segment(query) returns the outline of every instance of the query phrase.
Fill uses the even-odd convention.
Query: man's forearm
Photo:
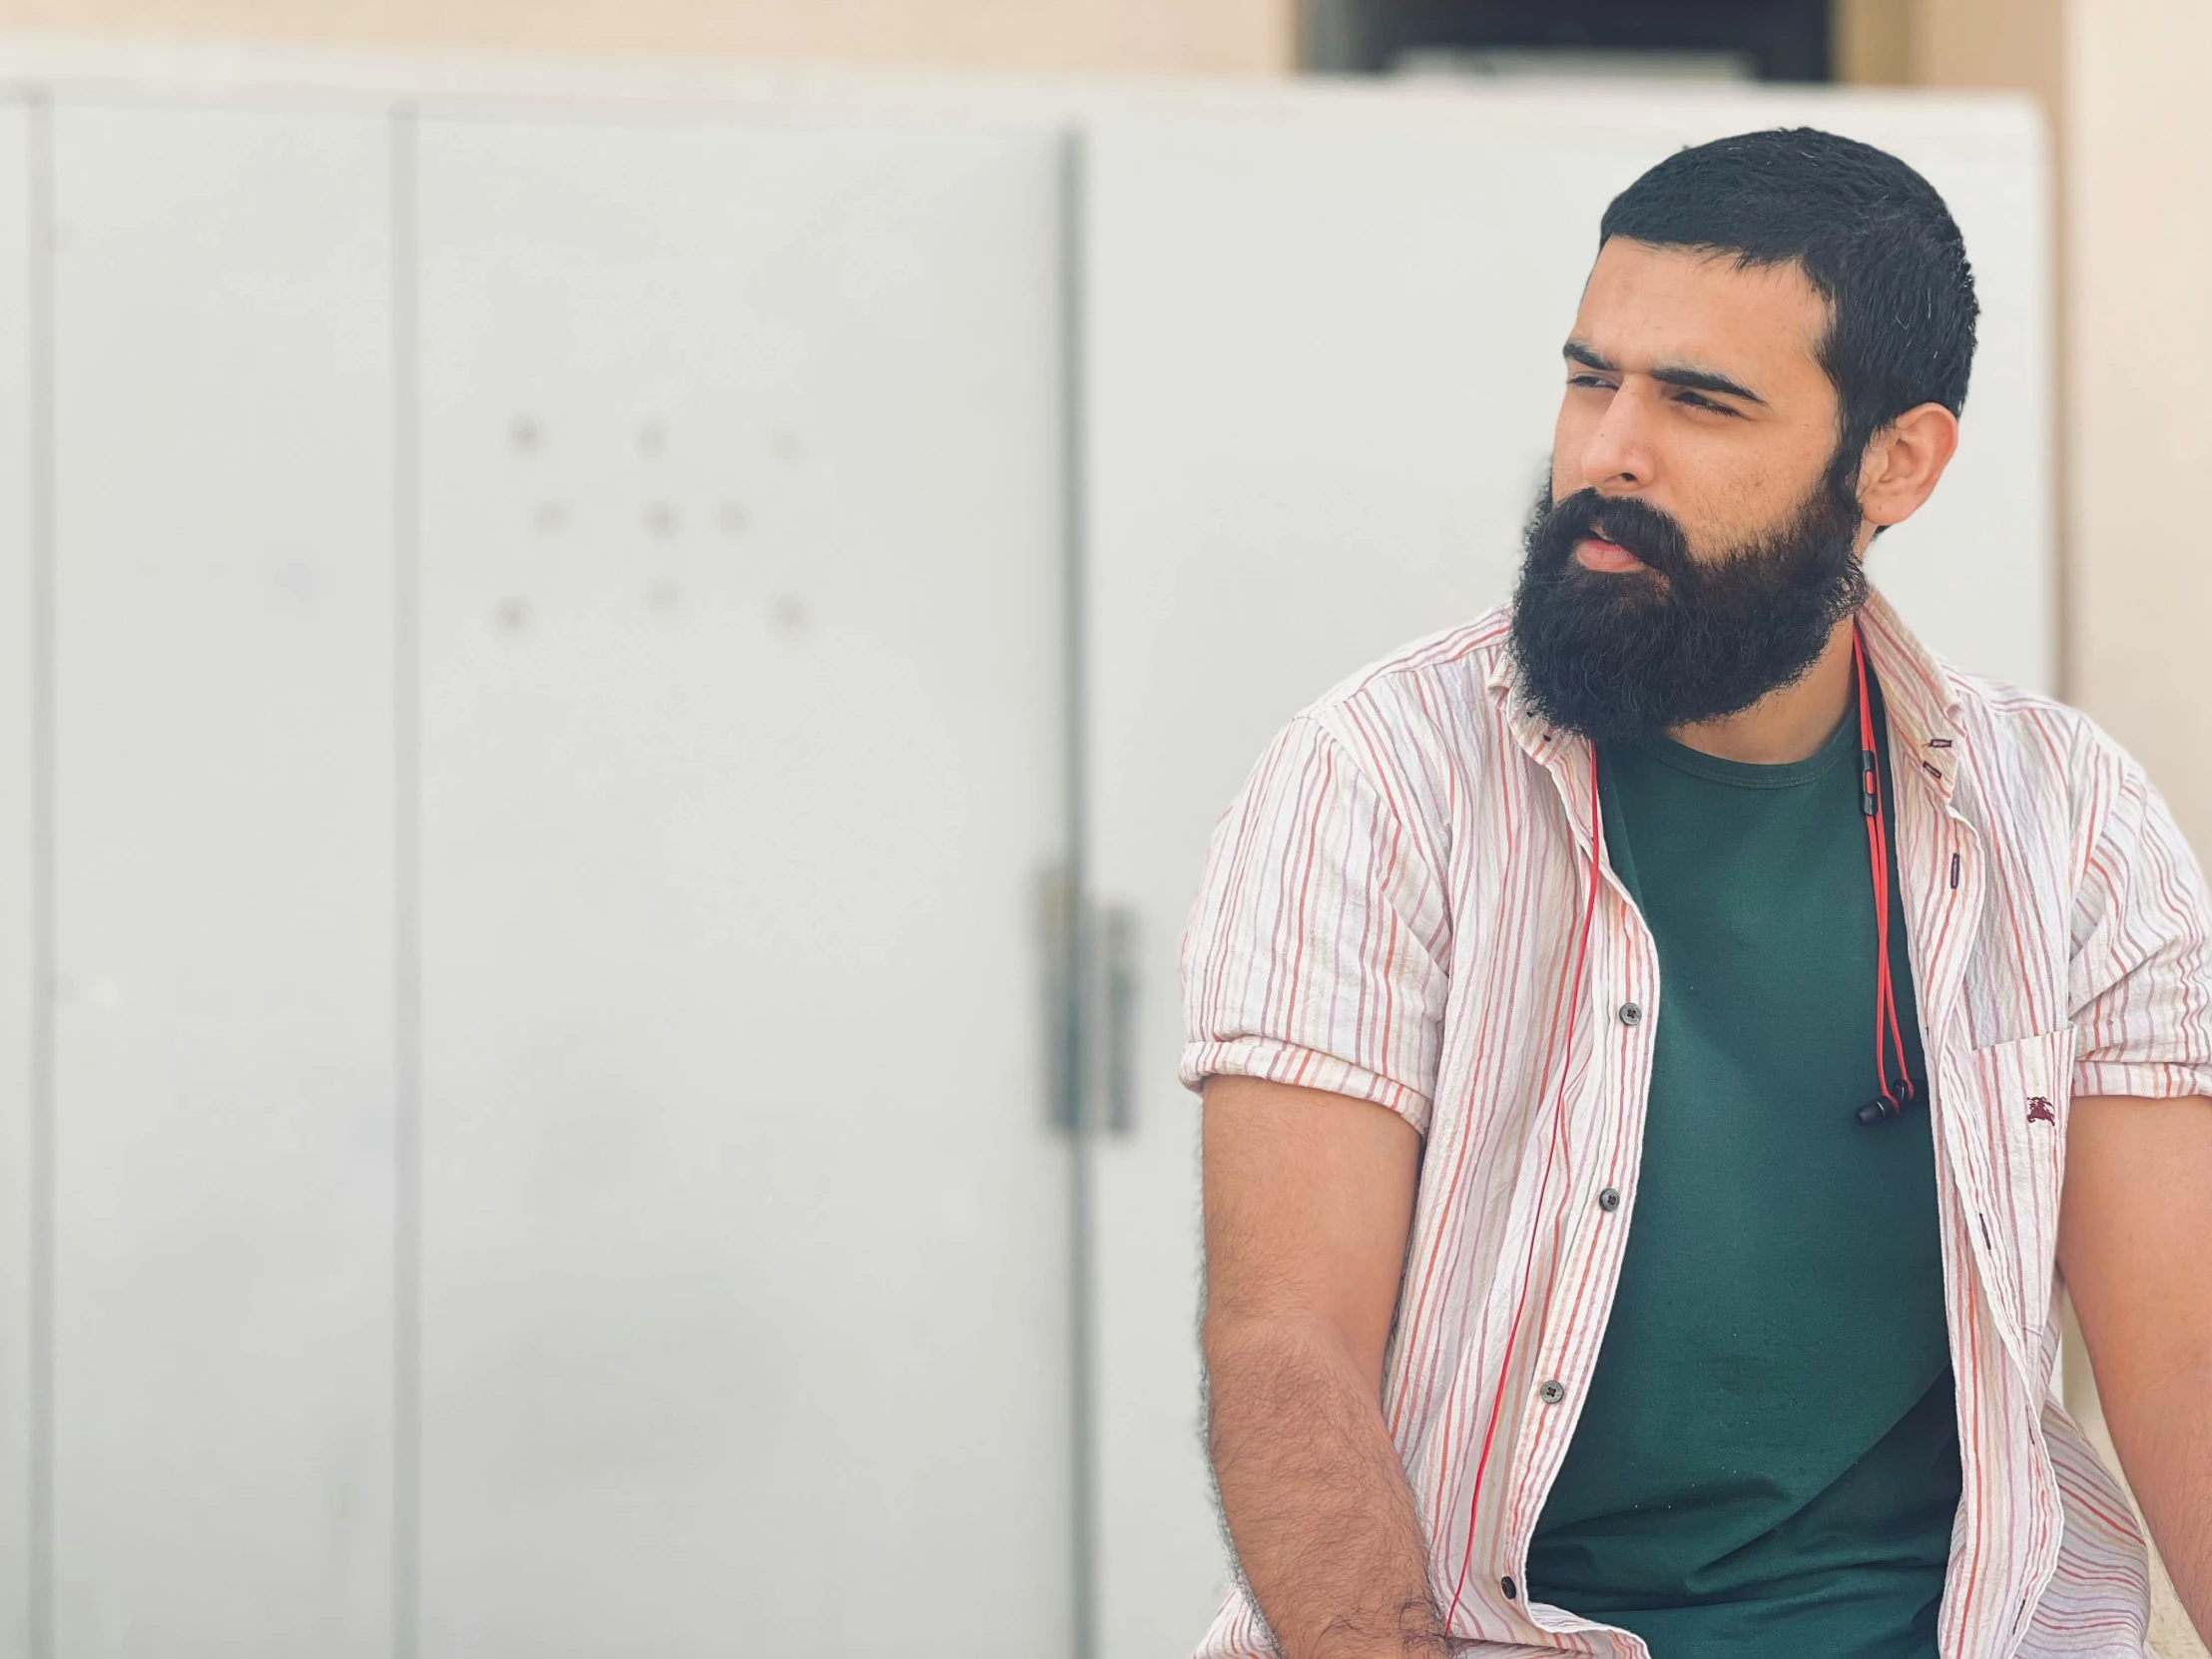
[[[2148,1389],[2114,1389],[2104,1402],[2106,1420],[2126,1474],[2178,1596],[2202,1640],[2212,1646],[2212,1366],[2205,1366]]]
[[[1209,1445],[1226,1518],[1244,1577],[1286,1659],[1440,1659],[1448,1652],[1429,1579],[1426,1547],[1398,1457],[1371,1387],[1339,1339],[1326,1327],[1209,1319],[1205,1336],[1210,1381]]]
[[[2106,1421],[2122,1465],[2184,1607],[2200,1635],[2212,1640],[2212,1236],[2203,1225],[2206,1192],[2212,1191],[2212,1099],[2076,1096],[2071,1105],[2056,1261],[2080,1322]]]

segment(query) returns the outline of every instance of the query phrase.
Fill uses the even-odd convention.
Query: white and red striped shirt
[[[1421,1517],[1450,1633],[1479,1654],[1575,1652],[1643,1658],[1638,1637],[1520,1597],[1529,1542],[1595,1370],[1634,1202],[1661,987],[1653,936],[1609,869],[1591,886],[1593,784],[1589,746],[1528,711],[1513,682],[1501,610],[1367,670],[1299,715],[1273,744],[1218,830],[1184,948],[1188,1082],[1239,1073],[1359,1097],[1395,1110],[1427,1138],[1382,1404]],[[2147,1614],[2146,1555],[2125,1500],[2056,1397],[2054,1245],[2069,1095],[2212,1095],[2212,917],[2193,855],[2137,765],[2076,711],[1936,663],[1877,596],[1861,616],[1891,722],[1899,868],[1931,1083],[1942,1256],[1964,1470],[1939,1629],[1943,1655],[2143,1655]],[[1257,1609],[1234,1593],[1200,1650],[1201,1659],[1270,1655]]]

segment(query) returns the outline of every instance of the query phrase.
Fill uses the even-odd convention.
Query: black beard
[[[1545,720],[1597,742],[1632,740],[1737,714],[1806,675],[1839,623],[1865,603],[1868,587],[1854,545],[1862,520],[1856,499],[1834,479],[1826,479],[1778,532],[1709,561],[1692,558],[1683,529],[1670,515],[1634,497],[1606,498],[1586,488],[1553,503],[1548,485],[1541,491],[1528,526],[1512,621],[1512,645],[1525,697]],[[1650,568],[1643,571],[1603,572],[1588,570],[1572,557],[1576,543],[1594,533],[1621,546]]]

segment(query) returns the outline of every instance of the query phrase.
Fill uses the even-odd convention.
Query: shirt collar
[[[1564,751],[1581,745],[1582,740],[1570,733],[1556,729],[1530,706],[1512,649],[1509,635],[1501,635],[1491,654],[1484,686],[1516,742],[1534,759],[1547,766]]]
[[[1910,774],[1936,790],[1944,802],[1951,800],[1962,759],[1959,733],[1961,706],[1956,684],[1942,664],[1920,642],[1882,594],[1870,588],[1869,599],[1859,614],[1870,663],[1879,678],[1891,728],[1893,777]]]
[[[1871,664],[1880,680],[1892,731],[1894,772],[1913,775],[1947,802],[1953,793],[1959,761],[1958,734],[1959,699],[1951,676],[1915,636],[1885,597],[1870,585],[1869,596],[1859,615]],[[1529,705],[1507,637],[1493,650],[1484,685],[1518,745],[1540,764],[1550,767],[1562,754],[1582,749],[1582,739],[1554,728]]]

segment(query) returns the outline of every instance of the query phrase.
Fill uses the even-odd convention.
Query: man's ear
[[[1879,528],[1901,523],[1921,507],[1933,492],[1955,451],[1958,437],[1957,416],[1940,404],[1930,402],[1911,408],[1874,436],[1863,459],[1859,481],[1859,500],[1864,519]]]

